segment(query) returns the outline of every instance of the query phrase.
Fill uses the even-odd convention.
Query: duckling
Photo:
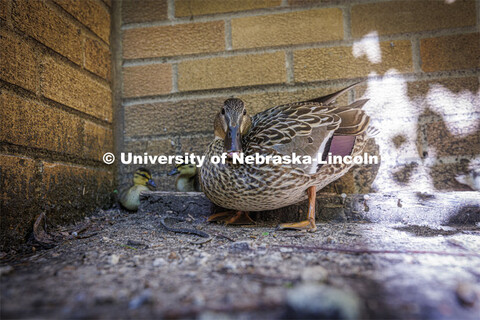
[[[120,193],[119,201],[122,206],[127,209],[133,211],[137,211],[140,204],[139,194],[143,191],[156,190],[156,185],[152,178],[151,174],[149,170],[145,168],[140,168],[135,171],[133,179],[133,186],[125,190]]]
[[[170,176],[179,174],[176,180],[175,186],[177,191],[182,192],[192,192],[201,191],[197,168],[195,164],[187,164],[181,163],[183,164],[176,165],[176,167],[167,174]]]

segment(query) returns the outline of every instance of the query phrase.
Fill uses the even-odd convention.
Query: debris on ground
[[[29,247],[14,254],[7,252],[0,255],[0,273],[1,279],[0,318],[201,318],[267,318],[271,319],[317,317],[331,317],[345,319],[382,318],[435,319],[478,319],[480,308],[478,289],[480,285],[480,228],[476,226],[457,226],[452,229],[413,227],[408,225],[358,222],[352,223],[319,223],[317,233],[303,233],[295,231],[276,231],[275,226],[233,227],[207,223],[194,217],[174,225],[203,232],[211,236],[211,241],[201,244],[192,244],[199,236],[168,231],[161,224],[162,215],[154,212],[130,213],[117,209],[100,212],[72,226],[61,227],[45,226],[45,216],[37,218],[35,238],[45,244],[53,238],[55,246],[48,249],[40,247],[34,252]]]

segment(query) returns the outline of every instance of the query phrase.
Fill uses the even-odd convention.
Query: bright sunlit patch
[[[479,157],[472,159],[469,164],[467,173],[456,176],[456,180],[460,183],[464,184],[468,186],[474,190],[480,191],[480,157]]]
[[[409,100],[407,89],[407,83],[402,75],[397,75],[397,70],[391,69],[380,79],[370,79],[365,94],[362,98],[367,98],[374,102],[365,104],[364,110],[371,116],[371,125],[379,129],[379,133],[375,139],[380,148],[381,160],[380,167],[373,185],[374,188],[383,192],[396,191],[409,189],[424,192],[428,192],[434,189],[430,176],[428,167],[422,165],[422,160],[419,155],[417,144],[417,137],[418,117],[423,111],[420,100]],[[414,162],[419,164],[412,172],[409,182],[401,183],[394,180],[392,176],[393,168],[398,168],[404,165],[410,164]],[[405,136],[405,141],[400,148],[392,148],[392,140],[397,136]],[[371,73],[369,77],[374,77],[377,73]]]
[[[381,52],[377,30],[366,35],[359,41],[354,42],[353,47],[353,54],[355,58],[359,58],[365,55],[370,62],[375,64],[382,62]]]
[[[467,90],[457,93],[452,92],[443,86],[438,84],[435,84],[431,86],[426,98],[430,109],[442,115],[447,127],[451,134],[460,137],[464,137],[478,131],[480,124],[479,115],[471,115],[475,113],[480,113],[480,91],[475,94]]]

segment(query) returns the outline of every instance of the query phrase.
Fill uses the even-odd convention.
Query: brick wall
[[[368,150],[382,154],[382,165],[372,167],[357,167],[327,191],[359,192],[403,190],[468,190],[454,178],[467,173],[473,160],[480,156],[480,104],[479,77],[480,71],[479,2],[474,0],[436,1],[397,1],[363,0],[335,1],[285,0],[231,1],[213,0],[123,1],[122,12],[123,80],[124,152],[171,154],[189,152],[201,153],[213,137],[213,117],[225,99],[232,96],[242,98],[251,114],[275,105],[314,97],[331,92],[361,79],[368,80],[340,102],[363,97],[372,99],[364,108],[372,117],[372,123],[382,131]],[[165,176],[169,166],[155,165],[153,169],[162,189],[172,190],[174,179]],[[130,179],[134,166],[121,166],[123,183]]]
[[[76,1],[72,0],[0,0],[0,174],[1,214],[0,247],[5,248],[22,242],[30,231],[35,217],[44,210],[51,223],[70,222],[109,202],[114,180],[113,168],[105,166],[101,161],[102,153],[113,150],[112,123],[113,119],[110,41],[110,2],[99,0]]]

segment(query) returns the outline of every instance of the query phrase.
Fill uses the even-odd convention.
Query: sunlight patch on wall
[[[464,137],[475,133],[479,128],[480,124],[480,90],[475,94],[467,90],[457,93],[455,93],[447,89],[441,85],[435,84],[430,86],[430,89],[426,97],[430,109],[442,115],[446,125],[451,134],[461,137]],[[479,113],[478,115],[471,115],[475,113]]]
[[[374,189],[384,192],[409,189],[417,191],[426,192],[433,190],[433,184],[430,177],[429,168],[423,165],[416,146],[417,136],[418,119],[420,112],[419,101],[409,99],[407,91],[407,83],[403,76],[396,74],[397,70],[391,69],[381,79],[368,79],[368,87],[363,97],[371,100],[363,108],[371,117],[371,125],[377,128],[380,132],[375,139],[380,148],[381,162],[377,176],[373,184]],[[393,176],[394,171],[415,163],[408,181],[402,182],[396,181]],[[397,136],[402,136],[405,140],[400,146],[395,147],[393,141]],[[369,77],[376,77],[376,73],[372,72]]]
[[[471,160],[468,167],[468,172],[464,174],[460,175],[458,175],[455,179],[460,183],[464,184],[468,186],[474,190],[480,191],[480,157]]]
[[[353,54],[355,58],[360,58],[365,55],[370,62],[376,64],[382,62],[381,52],[378,35],[377,31],[374,31],[364,36],[361,40],[354,42],[353,47]]]

